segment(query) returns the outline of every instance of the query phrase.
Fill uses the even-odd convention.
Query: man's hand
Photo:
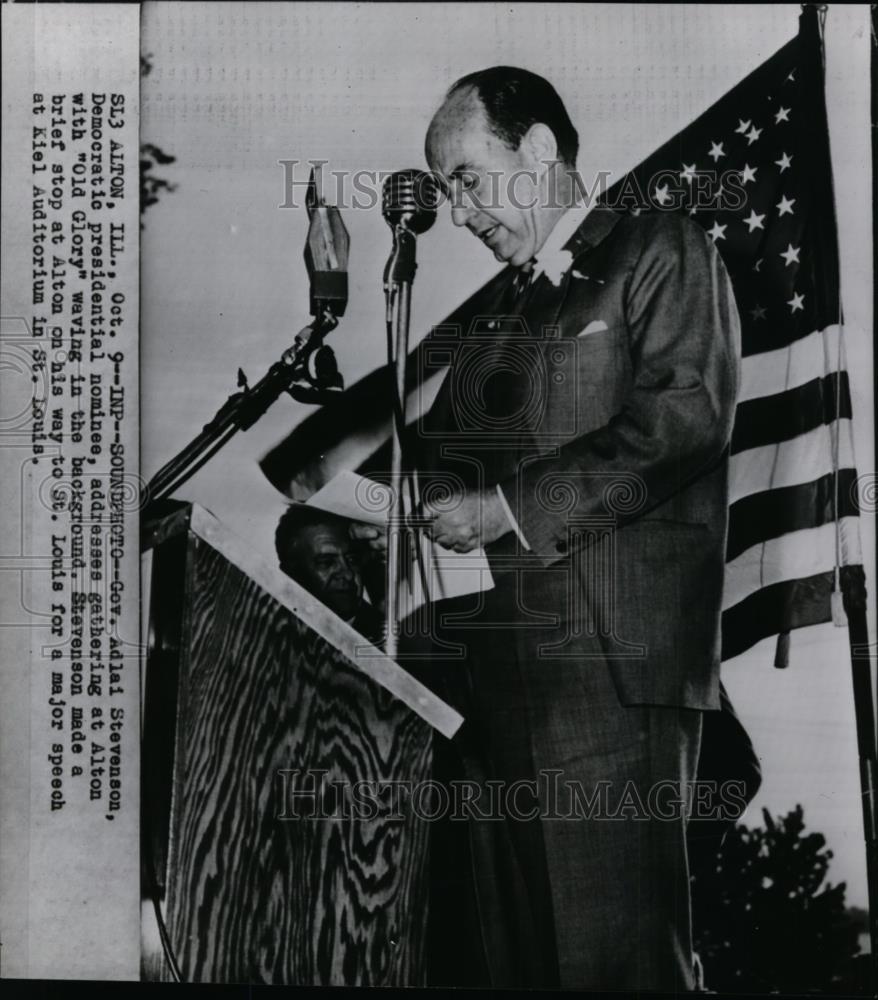
[[[371,524],[360,522],[351,522],[349,525],[349,533],[352,539],[366,543],[374,551],[382,554],[386,554],[387,544],[386,532],[381,528]]]
[[[433,519],[425,531],[440,545],[458,552],[467,552],[490,543],[513,529],[495,489],[458,495],[442,502],[439,510],[424,505],[423,513]]]

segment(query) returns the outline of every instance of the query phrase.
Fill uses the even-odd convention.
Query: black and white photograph
[[[874,200],[876,26],[868,4],[366,3],[145,0],[132,3],[3,3],[0,619],[0,978],[10,980],[608,992],[875,996],[878,919]]]

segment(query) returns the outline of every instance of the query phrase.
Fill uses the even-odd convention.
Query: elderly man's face
[[[454,225],[466,227],[492,251],[497,260],[516,266],[526,263],[538,250],[544,235],[540,230],[539,215],[540,207],[536,181],[547,169],[532,148],[524,143],[515,151],[490,131],[483,106],[474,91],[468,90],[454,95],[438,110],[430,126],[426,145],[429,164],[449,193]]]
[[[361,604],[363,586],[357,563],[351,548],[351,541],[345,528],[333,525],[315,525],[302,528],[299,532],[292,551],[284,561],[288,571],[300,583],[343,619],[349,620],[355,616]]]

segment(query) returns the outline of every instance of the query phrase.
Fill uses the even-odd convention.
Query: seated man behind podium
[[[339,516],[302,504],[293,504],[282,514],[275,533],[275,545],[281,570],[310,592],[376,646],[382,642],[383,617],[365,600],[359,553],[350,537],[347,521]]]

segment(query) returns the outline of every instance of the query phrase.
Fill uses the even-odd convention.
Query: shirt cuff
[[[501,487],[500,484],[497,484],[496,491],[507,517],[508,521],[526,550],[530,551],[530,546],[523,534],[517,521],[513,514]]]

